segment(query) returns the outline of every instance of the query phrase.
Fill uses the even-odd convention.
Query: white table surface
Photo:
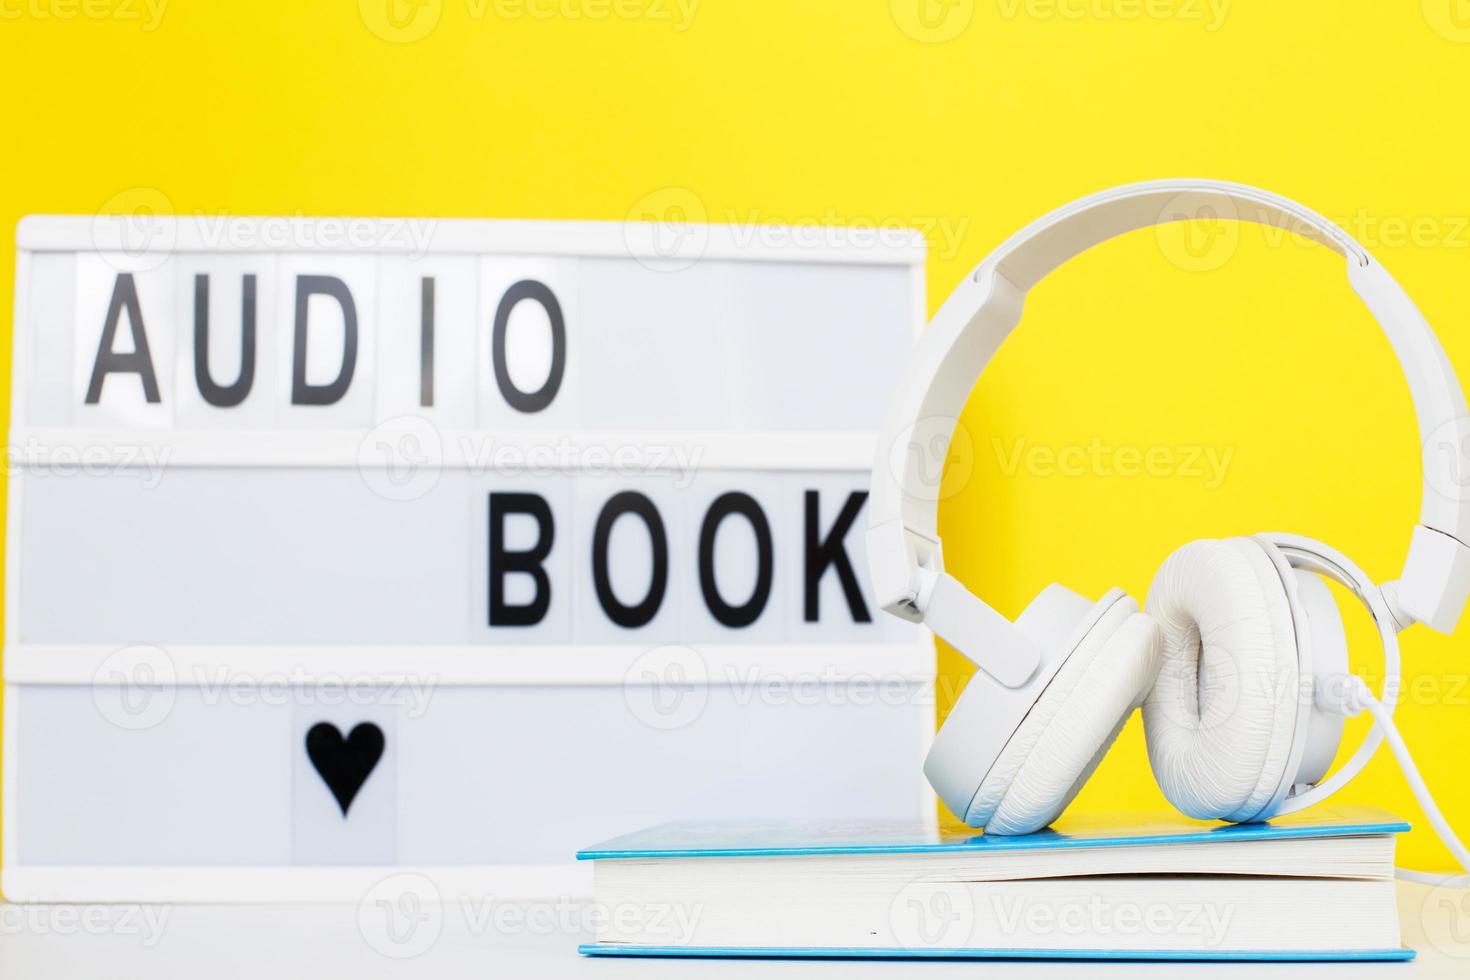
[[[455,978],[599,978],[716,976],[779,978],[799,976],[862,978],[969,976],[1085,977],[1104,974],[1118,976],[1261,977],[1266,971],[1295,977],[1346,978],[1470,978],[1470,894],[1404,883],[1398,884],[1403,940],[1419,952],[1412,963],[1218,964],[1129,963],[708,960],[601,959],[578,956],[574,947],[586,939],[575,927],[556,924],[576,916],[543,906],[536,935],[504,912],[498,928],[486,914],[448,903],[422,912],[419,927],[389,938],[369,913],[350,905],[201,905],[152,907],[150,920],[136,907],[0,905],[0,976],[8,980],[46,980],[50,978],[146,978],[150,980],[250,977],[366,980],[374,977]]]

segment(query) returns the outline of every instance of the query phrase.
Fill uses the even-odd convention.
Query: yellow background
[[[689,202],[709,221],[914,225],[930,236],[930,309],[985,252],[1024,222],[1074,197],[1117,183],[1162,176],[1211,176],[1255,183],[1303,201],[1360,234],[1421,305],[1457,364],[1470,376],[1470,180],[1467,176],[1470,22],[1450,2],[1117,0],[907,2],[683,0],[364,0],[300,4],[190,0],[125,0],[0,0],[0,75],[5,94],[0,160],[0,228],[28,213],[124,211],[159,194],[176,213],[476,216],[621,220],[666,198]],[[1327,539],[1381,579],[1396,575],[1418,505],[1418,450],[1407,393],[1383,339],[1349,293],[1339,263],[1325,252],[1247,229],[1195,262],[1180,240],[1144,231],[1101,248],[1066,268],[1033,295],[1024,325],[987,372],[963,419],[973,447],[967,478],[941,511],[950,569],[1011,615],[1052,579],[1094,596],[1116,583],[1141,599],[1160,560],[1188,539],[1280,529]],[[1470,628],[1448,640],[1419,629],[1403,636],[1407,669],[1429,692],[1399,712],[1405,734],[1450,817],[1470,828],[1465,746],[1470,735]],[[1234,454],[1217,487],[1185,468],[1128,478],[1095,466],[1078,476],[1003,464],[1019,437],[1026,447],[1207,447]],[[1136,718],[1077,803],[1079,808],[1160,807]],[[1345,798],[1387,805],[1424,824],[1393,763],[1382,755]],[[1402,850],[1408,864],[1447,866],[1448,855],[1424,828]],[[1348,611],[1357,665],[1379,672],[1365,613]],[[13,237],[0,237],[0,309],[12,307]],[[951,689],[966,671],[947,653],[941,666]]]

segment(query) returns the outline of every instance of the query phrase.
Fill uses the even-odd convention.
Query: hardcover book
[[[1404,960],[1414,954],[1401,946],[1393,873],[1396,834],[1410,829],[1403,821],[1373,808],[1321,808],[1260,824],[1222,825],[1179,818],[1064,818],[1056,828],[1021,837],[988,836],[972,830],[864,822],[684,822],[664,825],[614,839],[579,852],[578,859],[594,861],[596,942],[579,948],[589,955],[778,957],[1061,958],[1212,960]]]

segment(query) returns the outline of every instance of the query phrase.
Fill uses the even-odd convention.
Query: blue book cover
[[[1170,815],[1119,817],[1082,816],[1062,818],[1054,828],[1022,836],[989,836],[966,827],[940,827],[900,822],[842,821],[801,822],[781,821],[681,821],[664,824],[608,840],[577,852],[578,860],[654,858],[913,853],[1006,850],[1040,850],[1056,848],[1197,843],[1237,839],[1275,839],[1295,837],[1322,837],[1407,832],[1410,825],[1389,813],[1370,807],[1319,807],[1268,822],[1249,824],[1225,824]]]
[[[1024,836],[990,836],[962,826],[944,827],[909,823],[837,820],[812,822],[770,821],[684,821],[668,823],[607,840],[577,852],[578,860],[615,861],[629,859],[780,857],[865,855],[946,854],[1133,846],[1394,834],[1409,831],[1409,824],[1391,814],[1368,806],[1320,807],[1267,822],[1241,825],[1192,820],[1179,816],[1065,817],[1050,829]],[[1242,952],[1215,949],[1177,950],[936,949],[829,947],[668,946],[596,943],[578,947],[586,955],[624,956],[856,958],[1057,959],[1322,961],[1339,960],[1404,960],[1413,958],[1413,950],[1401,948],[1331,951],[1290,949]]]

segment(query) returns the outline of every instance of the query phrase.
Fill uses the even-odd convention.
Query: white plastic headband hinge
[[[1470,593],[1470,548],[1449,535],[1421,525],[1414,528],[1407,559],[1397,587],[1397,604],[1402,613],[1443,634],[1452,633]]]
[[[928,568],[936,572],[943,568],[939,542],[909,530],[898,519],[869,527],[866,540],[873,595],[877,605],[889,613],[912,622],[922,622],[924,606],[921,568]]]
[[[948,573],[939,573],[930,586],[923,620],[935,633],[987,674],[1009,689],[1025,686],[1041,664],[1040,652],[1027,636],[1005,617],[974,595]]]

